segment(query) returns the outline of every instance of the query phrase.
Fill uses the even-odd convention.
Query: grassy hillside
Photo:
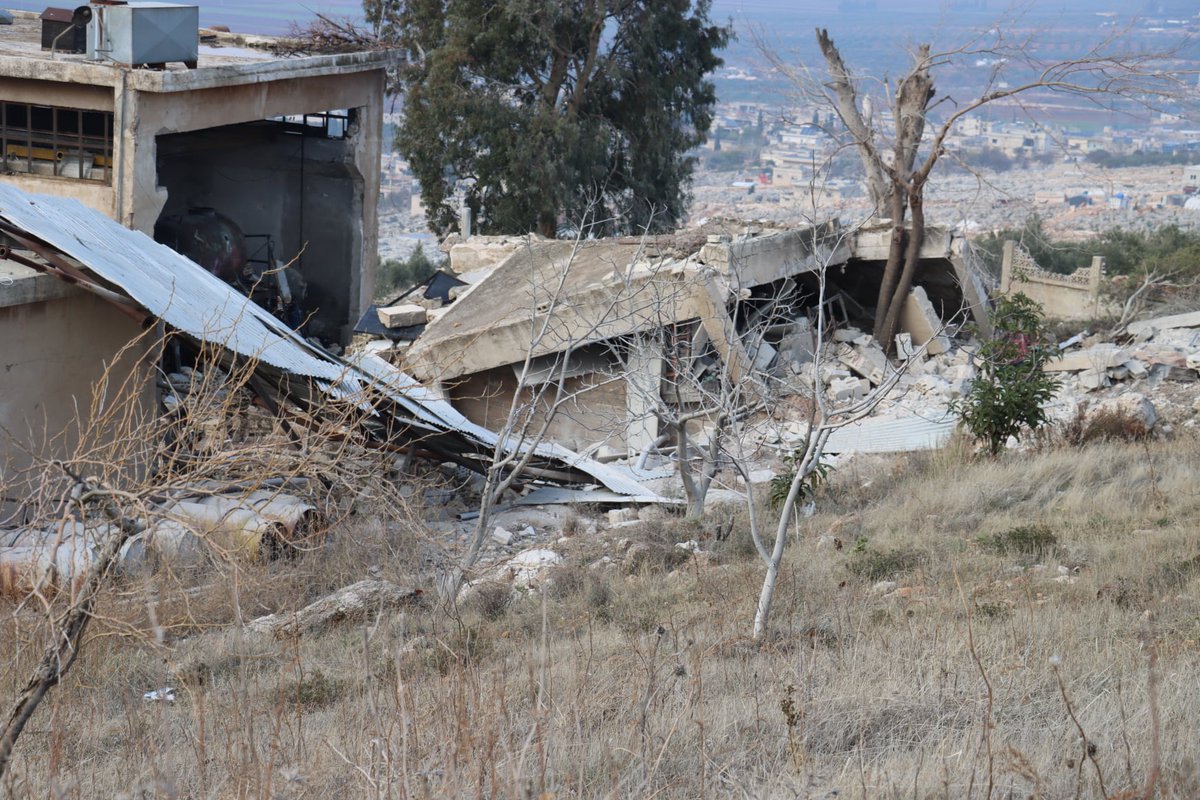
[[[664,519],[592,536],[578,533],[555,545],[567,558],[537,589],[520,592],[482,584],[455,610],[427,605],[292,640],[239,634],[234,621],[304,603],[370,574],[408,586],[430,580],[421,571],[437,538],[417,527],[365,522],[343,529],[329,550],[266,566],[223,568],[186,592],[168,578],[125,588],[107,602],[80,662],[35,718],[19,746],[7,792],[16,797],[535,797],[1140,797],[1151,780],[1157,797],[1195,797],[1200,790],[1194,742],[1200,711],[1195,685],[1200,645],[1200,546],[1195,525],[1200,444],[1190,438],[1146,445],[1109,444],[976,461],[958,450],[839,470],[789,551],[770,642],[758,647],[747,636],[761,577],[736,511],[701,523]],[[5,655],[0,697],[14,697],[36,656],[36,614],[6,606],[0,635]],[[179,689],[174,704],[144,701],[143,692],[165,685]],[[691,557],[674,542],[698,539],[704,552]]]

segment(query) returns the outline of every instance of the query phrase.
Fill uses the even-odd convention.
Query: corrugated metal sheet
[[[869,418],[840,428],[831,434],[824,451],[833,454],[852,452],[869,453],[886,453],[936,449],[944,445],[957,425],[957,418],[948,411],[942,411],[930,416],[908,415],[904,416]]]
[[[139,232],[129,230],[75,200],[30,194],[0,183],[0,219],[55,248],[125,292],[148,312],[188,335],[296,375],[312,378],[330,397],[353,400],[367,410],[371,388],[379,391],[407,413],[405,423],[424,433],[456,435],[466,451],[487,454],[495,449],[499,435],[475,424],[409,376],[374,356],[364,356],[353,365],[309,344],[301,336],[199,265]],[[616,493],[647,503],[662,499],[646,490],[630,470],[602,464],[551,443],[542,443],[534,451],[539,458],[580,471]]]
[[[121,227],[107,217],[71,199],[28,194],[8,185],[0,185],[0,217],[86,266],[91,271],[119,287],[152,314],[189,335],[293,373],[337,383],[346,379],[346,366],[306,342],[303,338],[212,274],[181,255],[141,233]]]

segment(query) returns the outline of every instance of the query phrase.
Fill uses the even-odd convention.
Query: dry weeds
[[[1200,794],[1193,739],[1200,717],[1194,681],[1200,654],[1200,547],[1195,528],[1200,443],[1109,443],[973,462],[957,450],[915,457],[867,482],[859,473],[837,475],[785,560],[772,639],[760,648],[747,638],[761,576],[758,565],[727,529],[654,523],[641,534],[649,545],[698,536],[719,556],[680,564],[652,557],[638,569],[588,566],[629,532],[575,537],[551,586],[463,609],[423,608],[297,640],[262,639],[239,632],[236,620],[301,606],[329,590],[375,574],[405,585],[423,582],[418,528],[362,518],[347,521],[323,549],[286,561],[228,567],[185,585],[158,577],[124,585],[106,600],[80,662],[27,728],[5,787],[12,797],[257,797],[261,798],[622,797],[1083,797],[1145,795],[1178,799]],[[4,607],[0,696],[11,697],[39,653],[36,616]],[[175,703],[145,702],[143,692],[166,685],[178,689]],[[1152,722],[1151,680],[1160,721]]]

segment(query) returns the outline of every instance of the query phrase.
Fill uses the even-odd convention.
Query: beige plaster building
[[[75,199],[129,228],[151,235],[159,218],[198,207],[213,208],[238,224],[251,246],[272,239],[276,259],[293,262],[305,281],[312,334],[341,341],[372,296],[377,248],[377,208],[385,77],[394,56],[380,51],[282,58],[225,35],[183,30],[181,59],[164,58],[151,69],[112,61],[116,49],[99,47],[92,54],[43,51],[37,14],[16,12],[15,25],[0,27],[0,182],[28,192]],[[155,412],[156,350],[153,321],[139,324],[107,301],[22,264],[16,244],[11,260],[0,261],[0,486],[8,486],[33,457],[66,456],[95,421],[94,406],[132,408],[121,424],[136,424],[136,415]],[[120,378],[126,396],[116,397],[117,382],[105,384],[104,375]],[[133,351],[125,347],[142,333],[148,336]]]
[[[377,249],[377,210],[385,77],[394,55],[380,51],[284,58],[239,44],[244,40],[206,31],[193,68],[171,60],[151,69],[113,63],[102,54],[67,54],[42,50],[37,15],[18,13],[14,26],[0,26],[0,150],[5,157],[3,181],[27,191],[75,198],[129,227],[151,235],[159,217],[201,207],[216,209],[253,237],[272,236],[278,259],[295,262],[309,287],[314,332],[326,339],[343,339],[372,296]]]

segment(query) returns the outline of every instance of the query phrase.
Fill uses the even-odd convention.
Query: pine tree
[[[402,5],[395,0],[368,0],[368,15],[403,51],[408,61],[398,75],[406,113],[395,142],[418,178],[431,227],[442,233],[455,228],[459,214],[453,192],[460,185],[480,233],[556,233],[561,226],[591,219],[597,233],[670,229],[685,212],[694,161],[687,153],[702,142],[712,123],[716,95],[709,74],[723,62],[716,53],[729,41],[730,29],[709,22],[709,0],[412,0]]]

